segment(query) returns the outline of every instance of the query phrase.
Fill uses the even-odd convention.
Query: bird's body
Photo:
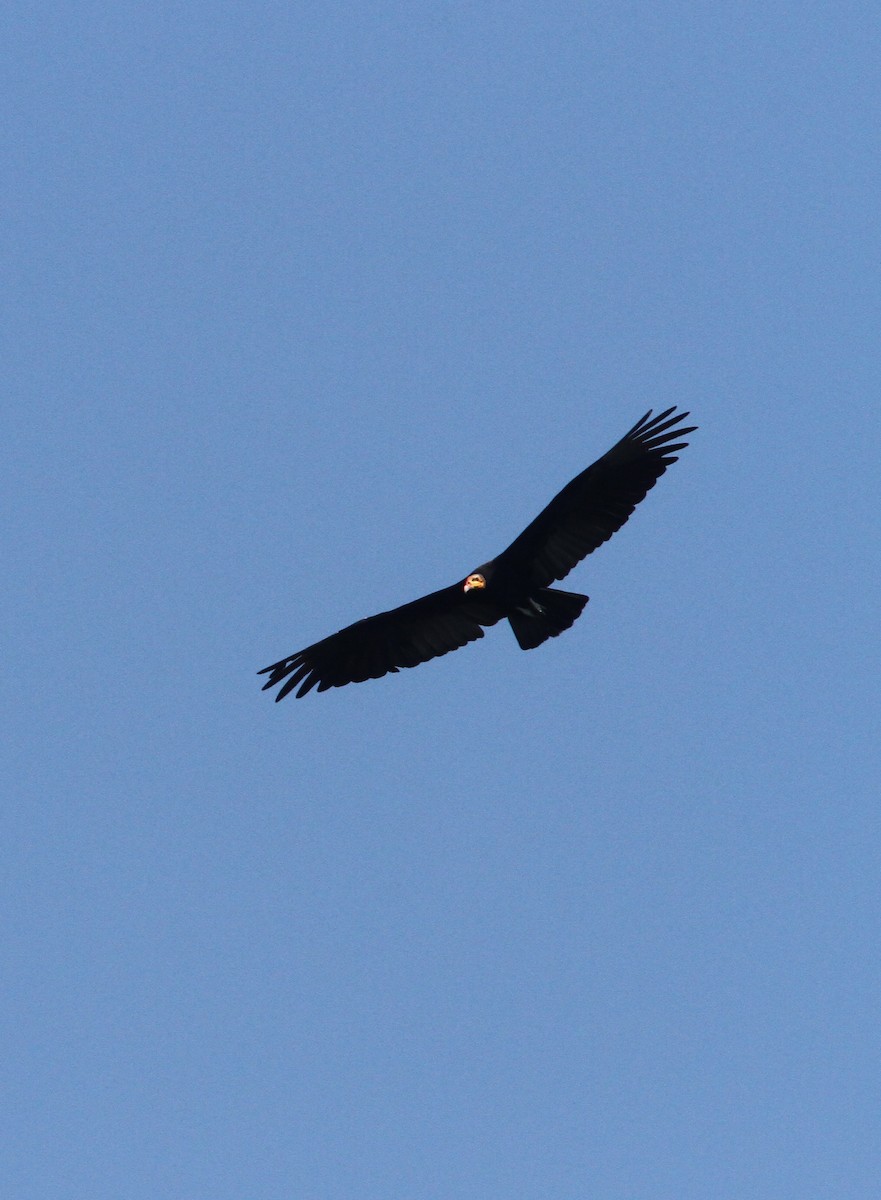
[[[277,702],[298,686],[298,698],[317,686],[319,691],[382,676],[447,653],[483,636],[483,629],[507,618],[522,649],[531,649],[569,628],[581,613],[589,597],[550,587],[623,525],[637,505],[687,443],[674,440],[695,430],[681,425],[688,413],[674,414],[672,407],[653,419],[649,411],[608,453],[572,480],[501,555],[479,567],[457,583],[392,610],[361,620],[258,673],[270,675],[264,689],[283,683],[276,696]]]

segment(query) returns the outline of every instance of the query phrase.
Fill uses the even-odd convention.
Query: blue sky
[[[9,5],[3,53],[5,563],[0,609],[7,630],[2,880],[3,1194],[22,1200],[334,1200],[875,1198],[881,1173],[881,847],[878,690],[880,16],[872,4],[116,4]],[[457,654],[381,681],[273,705],[255,671],[356,619],[452,582],[504,547],[567,480],[614,443],[647,408],[690,408],[701,431],[623,531],[568,578],[592,603],[570,633],[524,655],[505,626]]]

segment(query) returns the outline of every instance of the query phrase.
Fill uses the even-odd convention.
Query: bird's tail
[[[555,637],[572,625],[581,614],[588,601],[587,596],[556,589],[545,588],[540,591],[520,609],[514,611],[508,618],[518,643],[523,650],[535,648],[551,637]]]

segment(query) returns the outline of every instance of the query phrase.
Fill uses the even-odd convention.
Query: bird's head
[[[469,575],[465,581],[463,587],[465,593],[476,589],[478,590],[486,588],[486,578],[481,574],[476,572]]]

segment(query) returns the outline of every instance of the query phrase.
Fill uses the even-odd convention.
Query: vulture
[[[583,611],[589,597],[552,586],[620,529],[687,442],[680,440],[698,427],[681,425],[690,413],[677,413],[674,406],[653,417],[651,409],[604,455],[569,482],[501,554],[473,570],[456,583],[401,606],[359,621],[257,672],[268,675],[264,690],[281,685],[274,699],[279,701],[295,689],[298,698],[316,688],[319,692],[380,677],[452,652],[484,636],[483,630],[506,618],[521,649],[530,650],[570,628]]]

